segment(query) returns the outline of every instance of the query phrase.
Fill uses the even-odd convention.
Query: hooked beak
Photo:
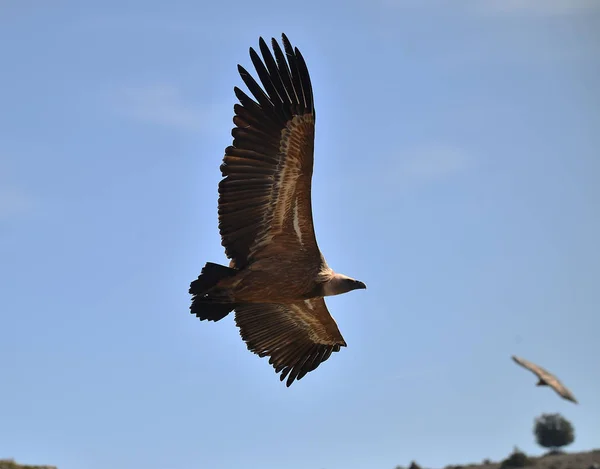
[[[365,284],[363,282],[356,280],[356,289],[365,289],[367,288]]]

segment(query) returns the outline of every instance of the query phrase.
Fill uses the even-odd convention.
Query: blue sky
[[[284,469],[389,469],[412,460],[430,468],[505,457],[516,444],[528,453],[541,454],[532,437],[533,418],[544,412],[560,412],[576,426],[575,451],[597,447],[600,433],[599,317],[600,240],[600,53],[600,2],[596,0],[464,0],[452,2],[407,0],[274,2],[112,1],[98,2],[7,0],[0,3],[0,323],[3,339],[0,343],[0,456],[67,469]],[[318,242],[332,268],[366,282],[369,288],[326,300],[349,346],[288,389],[265,360],[247,352],[231,316],[216,324],[201,323],[189,314],[188,287],[206,261],[226,263],[217,228],[217,187],[224,147],[230,145],[235,85],[244,87],[235,65],[251,68],[248,48],[283,31],[303,53],[311,73],[317,112],[313,208]],[[582,403],[578,407],[535,385],[535,377],[509,360],[511,353],[522,356],[556,372]]]

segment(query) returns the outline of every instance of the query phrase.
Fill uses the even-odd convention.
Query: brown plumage
[[[568,388],[566,388],[558,378],[543,368],[522,358],[516,356],[512,356],[512,359],[518,364],[532,372],[537,376],[539,380],[536,384],[538,386],[549,386],[558,394],[565,399],[573,402],[578,403],[574,396]]]
[[[251,47],[250,56],[264,91],[242,66],[237,69],[256,102],[235,86],[234,91],[241,104],[234,105],[233,145],[226,148],[221,170],[224,177],[219,184],[219,228],[226,255],[231,259],[229,267],[211,263],[205,265],[199,277],[189,285],[192,296],[191,312],[201,320],[218,321],[235,309],[235,321],[248,348],[259,356],[270,356],[269,362],[288,386],[316,368],[346,344],[322,298],[366,287],[364,283],[333,271],[327,264],[317,245],[312,218],[311,193],[315,123],[315,114],[311,81],[304,59],[297,48],[293,48],[286,36],[282,35],[284,52],[272,38],[273,55],[262,38],[258,41],[263,61]]]

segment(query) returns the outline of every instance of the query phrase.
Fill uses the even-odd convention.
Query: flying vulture
[[[365,283],[332,271],[318,247],[313,226],[311,195],[315,125],[315,113],[311,80],[303,57],[283,33],[283,52],[276,40],[272,39],[273,56],[262,37],[259,41],[262,58],[250,47],[250,56],[264,90],[241,65],[237,69],[255,101],[235,86],[234,91],[240,103],[234,105],[233,145],[227,147],[220,169],[224,178],[219,183],[218,213],[220,234],[226,255],[231,261],[228,267],[209,262],[205,264],[199,277],[191,283],[189,291],[192,296],[191,313],[201,320],[219,321],[235,310],[235,321],[249,350],[262,357],[269,356],[269,362],[288,387],[327,360],[332,353],[347,345],[325,303],[324,297],[366,288]]]
[[[531,371],[537,376],[539,380],[536,384],[538,386],[549,386],[562,397],[567,400],[578,403],[571,391],[563,385],[559,379],[543,368],[522,358],[516,356],[512,356],[512,359],[518,364]]]

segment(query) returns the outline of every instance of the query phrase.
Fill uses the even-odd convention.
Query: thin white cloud
[[[600,0],[475,0],[474,5],[478,10],[486,13],[507,14],[546,15],[567,15],[580,13],[595,9],[600,9]]]
[[[13,186],[2,184],[0,188],[0,220],[5,220],[29,211],[33,208],[33,200],[23,191]]]
[[[122,12],[113,15],[109,14],[101,14],[96,12],[87,16],[82,16],[77,18],[72,25],[88,32],[91,30],[120,30],[124,31],[141,30],[169,33],[193,33],[194,35],[203,34],[203,31],[198,29],[198,23],[192,19],[184,18],[176,15],[172,16],[159,15],[155,13],[145,12],[126,13]]]
[[[436,9],[445,6],[450,6],[454,9],[463,9],[486,14],[509,14],[532,15],[567,15],[580,13],[592,10],[600,10],[600,0],[467,0],[463,2],[450,3],[444,0],[432,0],[425,2],[421,0],[380,0],[383,6],[408,10],[421,11],[433,8]]]
[[[436,144],[434,145],[425,145],[414,149],[407,153],[405,160],[406,162],[401,166],[400,171],[404,174],[404,178],[410,181],[420,183],[427,183],[442,180],[462,172],[469,168],[471,161],[465,152],[451,146]]]
[[[186,131],[200,131],[207,121],[206,115],[202,112],[186,103],[179,89],[169,85],[151,85],[140,87],[123,89],[118,93],[116,105],[119,113],[136,120]]]
[[[381,187],[393,197],[397,197],[401,192],[434,188],[440,185],[451,185],[470,172],[476,165],[476,160],[465,151],[455,146],[441,143],[439,144],[424,144],[399,150],[388,162],[384,174],[377,172],[372,174],[373,180],[372,184]]]
[[[4,221],[31,211],[34,204],[34,199],[29,193],[22,189],[18,183],[16,183],[13,174],[13,165],[11,160],[12,156],[4,152],[0,152],[0,221]]]
[[[544,21],[570,21],[574,18],[600,14],[600,0],[467,0],[450,4],[447,0],[420,1],[416,0],[380,0],[391,9],[402,10],[402,14],[408,17],[412,14],[425,15],[451,8],[453,12],[465,16],[470,21],[480,21],[487,26],[476,31],[471,31],[464,37],[451,37],[445,43],[429,40],[414,46],[414,51],[419,51],[419,60],[462,73],[466,67],[483,66],[487,64],[511,66],[515,64],[533,67],[543,64],[563,64],[569,67],[577,66],[577,63],[595,61],[597,56],[594,38],[589,31],[583,29],[580,34],[553,34]],[[398,27],[383,27],[377,32],[387,41],[405,40],[405,35],[398,33]]]

